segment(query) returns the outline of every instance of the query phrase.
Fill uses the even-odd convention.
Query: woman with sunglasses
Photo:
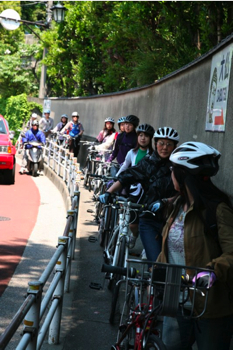
[[[174,188],[171,178],[170,168],[171,164],[169,157],[172,152],[176,147],[179,140],[179,136],[176,130],[170,127],[161,127],[154,134],[155,150],[151,155],[147,155],[135,166],[127,169],[118,176],[118,181],[113,184],[107,191],[107,192],[99,197],[99,200],[103,203],[108,203],[112,195],[110,194],[120,190],[124,187],[137,183],[141,183],[144,192],[140,201],[141,204],[146,204],[151,212],[156,212],[155,216],[150,213],[143,214],[139,216],[139,229],[140,237],[146,253],[147,259],[154,262],[157,258],[161,250],[161,241],[162,243],[161,233],[164,221],[163,216],[159,212],[158,207],[162,207],[163,203],[162,199],[172,197],[177,193]]]

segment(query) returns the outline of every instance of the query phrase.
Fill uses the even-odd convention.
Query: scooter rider
[[[52,130],[54,126],[54,122],[52,118],[50,116],[50,111],[51,110],[47,109],[45,110],[44,111],[44,115],[41,119],[39,123],[39,129],[44,132],[46,138],[47,137],[50,135],[51,131]]]
[[[24,136],[22,138],[22,142],[25,143],[31,141],[36,141],[45,144],[46,140],[44,133],[38,129],[39,127],[39,122],[36,120],[35,119],[32,123],[32,128],[26,132]],[[20,170],[19,172],[22,174],[23,174],[27,165],[27,158],[26,149],[33,147],[29,145],[26,145],[26,148],[24,152]],[[43,171],[43,159],[40,164],[39,169],[41,171]]]
[[[79,116],[78,112],[74,111],[72,114],[72,121],[68,122],[62,130],[61,130],[60,134],[62,135],[68,132],[70,137],[69,142],[69,152],[73,153],[74,155],[74,157],[78,157],[80,147],[79,142],[84,131],[84,129],[82,125],[79,121]]]
[[[65,127],[68,122],[68,116],[66,114],[62,114],[61,119],[61,120],[51,132],[54,133],[58,133]],[[62,144],[63,140],[64,142],[64,137],[60,136],[58,138],[59,144]]]

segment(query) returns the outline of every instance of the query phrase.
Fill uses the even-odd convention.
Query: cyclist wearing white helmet
[[[175,148],[179,140],[179,136],[176,130],[170,127],[164,127],[157,130],[154,135],[155,143],[155,151],[150,155],[145,155],[137,165],[126,170],[118,176],[118,181],[109,188],[106,193],[99,197],[101,203],[110,200],[110,193],[118,191],[123,187],[129,186],[135,183],[139,183],[142,185],[144,192],[142,197],[139,203],[147,204],[150,210],[153,212],[157,211],[159,205],[161,208],[163,204],[163,200],[176,194],[171,178],[170,169],[171,164],[169,157],[172,152]],[[164,221],[161,211],[156,213],[156,218],[151,214],[141,215],[139,218],[139,231],[142,242],[145,249],[148,260],[155,261],[161,250],[161,244],[162,240],[161,233]]]
[[[172,177],[175,189],[180,194],[173,202],[173,209],[163,230],[163,246],[158,262],[207,268],[209,272],[201,272],[193,279],[193,283],[208,288],[209,292],[206,310],[203,316],[197,323],[195,319],[184,318],[180,309],[177,315],[178,328],[174,327],[174,318],[164,317],[163,334],[163,341],[169,350],[191,349],[194,342],[196,341],[198,349],[205,350],[225,350],[229,349],[233,330],[233,212],[229,197],[213,184],[210,177],[216,175],[219,169],[218,161],[221,155],[216,149],[203,143],[190,141],[184,143],[175,149],[170,156]],[[198,315],[203,309],[205,298],[196,293],[195,310]]]
[[[138,164],[142,158],[148,154],[152,154],[153,150],[152,141],[155,130],[151,125],[145,123],[138,126],[136,130],[137,136],[137,146],[129,151],[126,155],[125,160],[120,169],[116,175],[117,176],[125,170]],[[133,234],[130,238],[130,248],[134,247],[136,240],[138,236],[138,216],[136,212],[132,212],[130,223],[130,229]],[[136,183],[130,186],[129,193],[130,201],[139,203],[144,191],[140,183]]]
[[[64,134],[68,133],[70,137],[69,142],[69,151],[74,154],[74,157],[78,157],[80,146],[79,142],[84,132],[84,130],[83,126],[79,121],[79,115],[77,111],[74,111],[72,114],[72,121],[68,122],[61,131],[60,134]]]
[[[115,122],[113,118],[109,117],[107,118],[106,118],[104,122],[104,126],[102,130],[99,133],[96,139],[96,142],[102,143],[106,142],[109,137],[113,134],[115,134],[116,130],[115,131],[114,124]]]
[[[37,120],[37,114],[36,113],[32,113],[31,116],[31,117],[27,123],[26,126],[25,131],[29,130],[32,126],[32,122],[33,120]]]

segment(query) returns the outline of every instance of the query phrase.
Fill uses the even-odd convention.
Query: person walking
[[[158,262],[191,266],[208,269],[210,273],[204,272],[199,272],[192,282],[209,289],[206,311],[199,320],[185,318],[179,310],[176,319],[164,316],[163,333],[163,340],[168,350],[183,350],[192,349],[192,345],[196,341],[199,350],[229,350],[233,331],[233,211],[229,197],[213,184],[211,177],[215,176],[219,169],[219,159],[221,155],[216,149],[203,143],[190,141],[184,143],[175,149],[170,156],[172,181],[176,190],[179,195],[174,202],[172,211],[163,230],[163,237],[162,250],[158,258]],[[195,306],[195,312],[199,313],[203,308],[204,298],[196,293]]]

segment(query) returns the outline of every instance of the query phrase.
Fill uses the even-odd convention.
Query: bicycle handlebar
[[[101,272],[104,272],[118,274],[123,276],[127,276],[127,268],[125,267],[112,266],[107,264],[103,264],[101,270]],[[129,268],[128,271],[128,275],[130,278],[134,278],[136,276],[137,272],[135,268]]]

